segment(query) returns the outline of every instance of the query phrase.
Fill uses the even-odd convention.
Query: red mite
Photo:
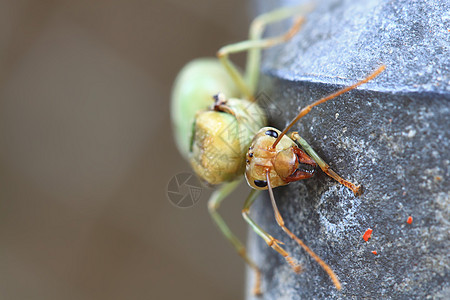
[[[369,228],[369,229],[364,233],[363,238],[367,243],[368,240],[371,236],[373,230]]]
[[[407,220],[408,225],[409,224],[412,224],[413,220],[412,216],[409,216]]]

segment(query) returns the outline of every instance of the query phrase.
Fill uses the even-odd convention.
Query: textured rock
[[[319,170],[314,178],[275,189],[275,197],[287,226],[328,263],[338,276],[344,287],[338,292],[325,272],[293,241],[277,226],[266,194],[252,207],[251,214],[259,224],[275,237],[283,241],[286,249],[306,268],[303,274],[296,275],[279,255],[254,234],[250,234],[250,249],[263,271],[262,281],[265,299],[341,299],[352,298],[403,299],[450,298],[449,248],[450,250],[449,141],[450,115],[449,111],[450,89],[450,5],[445,1],[398,1],[322,1],[309,16],[303,30],[288,43],[267,51],[264,57],[263,72],[267,75],[263,86],[277,108],[271,123],[282,129],[301,107],[339,88],[364,77],[383,62],[388,69],[376,79],[358,89],[315,108],[294,127],[338,174],[364,186],[364,195],[357,197]],[[366,243],[361,237],[368,228],[373,228],[372,238]],[[285,2],[275,1],[259,9],[266,11]],[[253,276],[249,273],[249,292],[253,283]],[[413,217],[412,225],[407,223],[408,215]],[[273,28],[272,33],[281,29]]]

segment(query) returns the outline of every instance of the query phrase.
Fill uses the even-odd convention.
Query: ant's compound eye
[[[254,184],[258,187],[261,187],[262,188],[267,186],[267,181],[263,180],[254,180]]]
[[[267,130],[265,133],[265,134],[273,137],[274,138],[278,138],[278,133],[276,131],[272,130]]]

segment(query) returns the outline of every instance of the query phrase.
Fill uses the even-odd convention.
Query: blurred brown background
[[[244,296],[245,267],[243,263],[213,225],[206,208],[207,190],[197,205],[188,209],[178,209],[167,200],[166,189],[169,180],[179,172],[191,170],[175,149],[170,128],[169,105],[171,85],[180,68],[194,57],[211,56],[221,45],[244,39],[248,28],[250,11],[247,4],[240,1],[180,0],[158,1],[117,0],[111,1],[54,1],[5,0],[0,2],[0,299],[238,299]],[[239,213],[244,200],[241,192],[225,203],[221,212],[241,237],[245,237],[245,227]]]

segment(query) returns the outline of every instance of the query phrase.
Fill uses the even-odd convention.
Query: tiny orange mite
[[[412,224],[413,220],[412,216],[409,216],[407,220],[408,225],[409,224]]]
[[[373,230],[370,228],[364,233],[363,238],[367,243],[368,240],[371,236]]]
[[[377,251],[373,251],[371,252],[375,255],[377,255]]]

